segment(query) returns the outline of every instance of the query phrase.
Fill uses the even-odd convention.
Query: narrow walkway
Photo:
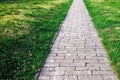
[[[57,37],[49,55],[44,66],[42,70],[39,74],[38,80],[117,80],[114,75],[109,66],[109,64],[106,57],[106,54],[102,46],[95,30],[92,23],[87,10],[84,4],[83,0],[73,0],[73,2],[71,6],[67,16],[61,27],[61,29]]]

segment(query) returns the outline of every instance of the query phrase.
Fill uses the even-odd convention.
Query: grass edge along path
[[[9,0],[3,1],[0,1],[0,26],[0,64],[0,79],[3,80],[32,80],[34,77],[36,73],[44,63],[45,60],[50,50],[50,46],[52,43],[52,41],[56,32],[57,32],[60,24],[63,20],[65,17],[70,6],[72,2],[72,0],[15,0],[17,1],[13,0],[7,1]]]
[[[98,0],[100,1],[96,0],[84,0],[85,3],[90,15],[91,16],[95,27],[98,32],[99,37],[100,37],[105,49],[106,49],[107,53],[111,66],[114,71],[114,72],[118,77],[120,80],[120,23],[119,25],[120,21],[120,8],[119,4],[120,6],[119,0]]]

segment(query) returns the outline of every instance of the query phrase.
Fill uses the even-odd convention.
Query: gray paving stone
[[[78,80],[77,77],[78,76],[51,76],[51,79],[49,80]]]
[[[107,58],[105,57],[98,57],[86,56],[86,60],[87,59],[91,60],[89,59],[94,60],[107,60]]]
[[[112,69],[108,66],[109,67],[104,66],[100,66],[100,70],[103,71],[110,71]]]
[[[74,63],[81,63],[94,64],[98,64],[98,61],[96,60],[89,60],[83,59],[85,60],[74,60]]]
[[[72,54],[74,53],[68,53],[66,54],[57,54],[57,56],[65,56],[63,57],[68,56],[77,56],[79,54],[77,53]]]
[[[66,71],[66,75],[91,75],[91,71],[89,70],[87,71]]]
[[[55,60],[55,62],[60,63],[73,63],[73,60]]]
[[[60,66],[64,67],[62,66],[67,67],[65,66],[69,67],[73,67],[80,66],[85,66],[85,63],[61,63]]]
[[[115,75],[110,71],[93,71],[93,75]]]
[[[55,75],[60,76],[65,74],[65,71],[62,70],[58,71],[59,70],[55,71],[42,71],[40,74],[40,76],[55,76],[53,75],[57,76]]]
[[[56,67],[55,70],[59,70],[70,71],[74,71],[75,69],[75,67]]]
[[[82,67],[76,67],[76,71],[80,71],[78,70],[84,71],[91,70],[95,70],[99,71],[101,69],[98,67],[91,67],[86,66]]]
[[[61,65],[58,63],[49,63],[51,62],[47,63],[43,66],[46,67],[55,67]]]
[[[106,80],[116,80],[118,79],[114,76],[103,76],[103,79]]]
[[[76,60],[85,59],[85,56],[65,56],[65,59],[69,59],[67,60],[71,59],[69,60],[74,59]]]
[[[93,63],[88,63],[87,66],[90,67],[110,67],[109,64],[105,64]]]
[[[41,76],[37,79],[40,80],[50,80],[50,76]]]
[[[103,80],[102,77],[103,76],[78,76],[78,80]]]
[[[41,71],[42,72],[38,72],[39,76],[38,75],[38,80],[117,80],[116,76],[112,72],[107,59],[106,53],[102,46],[92,22],[88,12],[83,1],[84,0],[73,0],[73,2],[63,23],[61,26],[60,30],[57,37],[56,38],[49,54]]]
[[[96,57],[97,54],[95,53],[91,54],[83,53],[84,54],[80,53],[79,52],[78,56],[87,56]]]

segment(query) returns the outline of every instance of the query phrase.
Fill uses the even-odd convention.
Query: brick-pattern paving
[[[115,76],[111,70],[107,59],[106,56],[106,54],[103,48],[97,35],[96,31],[93,26],[91,19],[85,6],[83,0],[73,0],[73,2],[68,13],[66,18],[62,25],[58,35],[54,43],[50,53],[43,68],[41,72],[38,73],[38,80],[117,80]]]

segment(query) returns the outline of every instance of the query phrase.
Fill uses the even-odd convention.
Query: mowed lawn
[[[57,32],[60,25],[63,19],[64,19],[72,1],[73,0],[0,0],[0,80],[33,80],[34,77],[36,73],[44,63],[45,60],[50,50],[50,46],[54,37],[56,32]]]
[[[96,29],[97,30],[100,37],[104,46],[107,51],[108,55],[108,57],[112,66],[112,67],[116,74],[119,78],[120,80],[120,0],[84,0],[86,4],[87,8],[88,9],[91,16]]]

